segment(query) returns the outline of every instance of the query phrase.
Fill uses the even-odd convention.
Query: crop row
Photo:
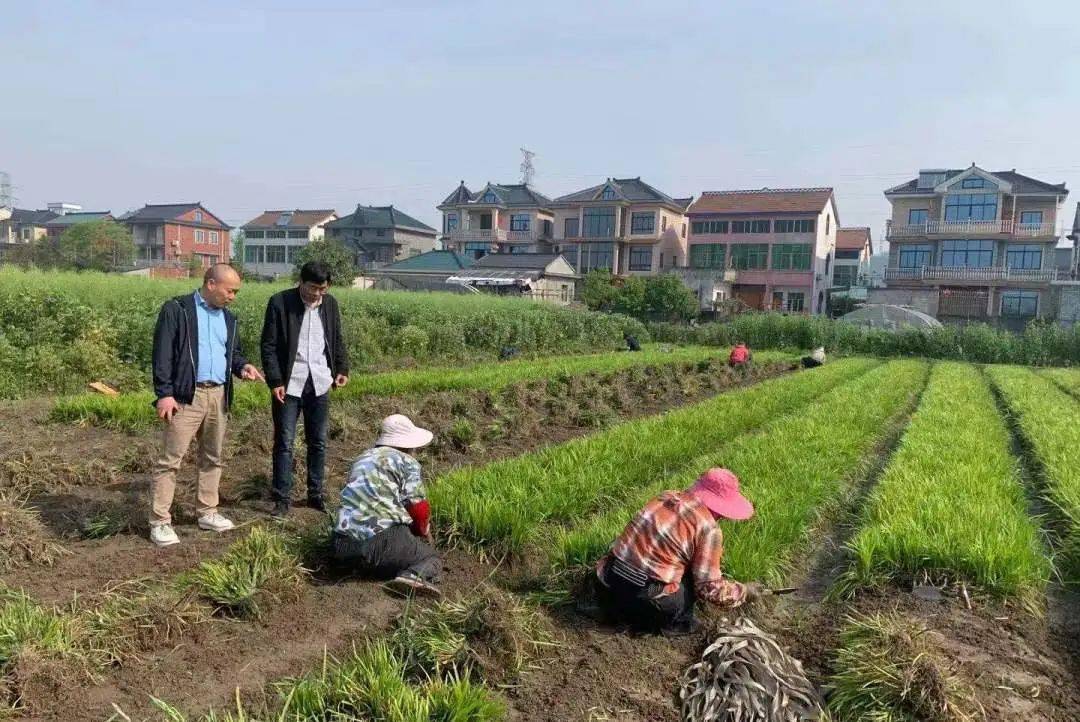
[[[1057,509],[1061,528],[1061,562],[1058,567],[1067,583],[1080,583],[1080,402],[1027,369],[1012,367],[995,367],[988,371],[1018,422],[1022,435],[1030,445],[1041,469],[1045,497]]]
[[[705,361],[726,357],[726,350],[703,347],[667,347],[648,345],[639,353],[615,353],[560,356],[483,364],[465,367],[432,367],[354,376],[347,386],[334,392],[334,399],[350,399],[365,396],[390,396],[466,389],[495,391],[515,383],[543,379],[562,378],[589,373],[611,373],[632,367],[655,366]],[[54,420],[130,431],[153,426],[156,419],[152,408],[153,394],[142,392],[110,397],[90,392],[57,400],[49,416]],[[237,386],[232,413],[237,419],[269,405],[269,393],[262,383],[242,383]],[[763,352],[755,357],[759,364],[785,360],[790,356],[779,352]]]
[[[686,489],[703,469],[720,465],[732,469],[740,479],[743,490],[755,507],[755,516],[741,523],[721,522],[725,540],[725,571],[737,578],[782,581],[790,563],[821,515],[843,503],[843,498],[853,491],[867,458],[895,422],[909,410],[926,378],[926,363],[911,361],[894,361],[836,387],[805,406],[790,406],[757,432],[740,435],[700,456],[679,472],[635,489],[620,505],[573,528],[556,530],[547,551],[549,570],[554,573],[596,560],[642,504],[665,489]]]
[[[470,542],[501,552],[520,553],[546,522],[574,522],[616,505],[655,479],[672,474],[703,453],[718,448],[740,434],[762,426],[778,414],[807,403],[832,388],[877,366],[877,361],[850,358],[818,369],[769,381],[661,415],[626,423],[604,432],[482,467],[461,469],[436,480],[430,494],[441,524]]]
[[[1070,368],[1058,368],[1054,369],[1045,369],[1040,371],[1041,375],[1049,379],[1070,394],[1079,399],[1080,399],[1080,369]]]
[[[849,590],[894,581],[909,582],[924,573],[933,580],[964,580],[1000,597],[1014,597],[1030,604],[1036,604],[1049,573],[1049,564],[1041,546],[1038,530],[1029,516],[1015,458],[1011,452],[1009,433],[997,409],[987,384],[975,367],[951,363],[936,364],[922,402],[867,504],[860,529],[848,545],[854,561],[842,584]]]

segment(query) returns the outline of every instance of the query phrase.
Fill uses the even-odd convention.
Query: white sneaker
[[[152,524],[150,530],[150,539],[156,546],[163,547],[178,544],[179,538],[169,523]]]
[[[222,532],[230,530],[234,528],[234,523],[230,520],[219,513],[215,511],[200,516],[198,520],[198,527],[203,530]]]

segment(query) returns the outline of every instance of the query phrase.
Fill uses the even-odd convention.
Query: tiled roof
[[[382,267],[379,271],[385,273],[409,271],[413,272],[424,271],[436,272],[443,271],[452,272],[471,267],[474,260],[451,250],[435,250],[400,260]]]
[[[563,196],[555,199],[554,204],[568,204],[592,201],[597,199],[603,189],[610,186],[615,193],[617,200],[632,202],[658,202],[685,209],[688,204],[688,199],[675,199],[644,182],[639,177],[622,179],[613,178],[595,186]]]
[[[358,229],[377,228],[397,228],[421,230],[431,233],[437,233],[435,229],[392,206],[380,207],[371,207],[359,205],[353,213],[326,224],[326,228]]]
[[[473,265],[477,268],[493,268],[544,269],[556,260],[560,256],[553,254],[529,253],[497,253],[483,256]]]
[[[861,250],[867,242],[869,242],[871,233],[869,227],[853,227],[849,228],[837,228],[836,247],[839,250]]]
[[[772,189],[716,191],[705,191],[690,207],[687,212],[691,214],[700,213],[816,213],[821,211],[832,197],[833,189],[829,187],[813,188]]]
[[[242,226],[244,228],[258,228],[295,227],[310,228],[324,221],[328,216],[337,214],[333,209],[298,210],[281,210],[265,211],[260,215]]]
[[[17,209],[12,209],[10,220],[13,224],[34,225],[43,225],[57,216],[54,212],[47,210],[39,210]]]
[[[1008,171],[987,171],[992,175],[1011,184],[1013,193],[1038,193],[1057,194],[1068,193],[1064,183],[1053,184],[1031,178],[1017,172],[1013,169]],[[907,182],[891,188],[885,191],[886,195],[893,194],[925,194],[930,195],[934,193],[933,188],[918,188],[918,177]],[[954,169],[945,171],[947,180],[971,169],[966,167],[965,169]]]
[[[125,216],[125,220],[130,221],[153,221],[172,220],[183,214],[202,206],[198,203],[186,203],[184,204],[162,204],[156,205],[148,204],[141,208]]]
[[[101,212],[75,212],[57,216],[46,223],[47,226],[68,226],[83,222],[112,219],[113,217],[110,211],[105,211]]]
[[[552,203],[551,199],[525,184],[500,184],[488,183],[479,192],[470,192],[463,182],[439,206],[456,206],[472,204],[478,204],[489,190],[499,199],[497,205],[509,207],[537,207],[546,208]]]

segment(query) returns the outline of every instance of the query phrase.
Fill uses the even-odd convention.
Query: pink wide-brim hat
[[[712,468],[701,475],[689,490],[692,494],[716,515],[733,520],[748,520],[754,513],[753,504],[739,492],[739,481],[736,475],[726,468]]]
[[[425,446],[433,440],[433,434],[429,430],[416,426],[406,415],[396,414],[385,418],[382,422],[380,435],[376,441],[377,446],[389,446],[407,449],[413,449]]]

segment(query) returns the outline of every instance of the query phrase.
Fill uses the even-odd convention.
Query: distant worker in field
[[[433,545],[430,526],[430,509],[421,476],[421,464],[409,453],[430,443],[433,437],[430,431],[418,427],[406,416],[398,414],[385,418],[374,447],[361,454],[352,464],[347,482],[341,493],[341,504],[333,537],[333,553],[336,560],[372,576],[391,579],[388,586],[398,592],[438,596],[440,592],[436,586],[441,572],[441,561]]]
[[[744,520],[753,516],[753,505],[740,493],[738,478],[728,469],[714,468],[704,473],[693,486],[683,492],[665,491],[648,503],[626,527],[597,565],[596,572],[600,585],[601,600],[616,619],[628,622],[641,631],[659,631],[667,636],[680,636],[694,632],[699,625],[694,616],[695,600],[700,598],[712,603],[736,607],[763,596],[763,587],[755,582],[745,584],[726,579],[721,572],[723,551],[722,534],[717,525],[717,519]]]
[[[626,342],[628,351],[635,352],[641,351],[641,346],[637,339],[628,331],[624,331],[624,341]]]
[[[273,515],[280,517],[289,514],[293,481],[293,455],[298,418],[303,414],[306,446],[307,502],[309,508],[325,512],[323,495],[330,389],[347,385],[349,378],[349,358],[343,338],[340,311],[336,299],[328,293],[332,273],[323,263],[312,261],[301,266],[299,285],[272,295],[266,307],[261,338],[261,352],[267,383],[271,390],[271,401],[274,430],[272,495],[274,500]]]
[[[752,354],[744,342],[738,342],[731,351],[729,355],[728,364],[732,369],[748,370],[752,360]]]
[[[824,347],[816,347],[809,356],[803,357],[801,361],[803,368],[813,368],[821,366],[824,364],[826,359]]]
[[[175,489],[176,474],[193,439],[198,438],[198,485],[197,524],[200,529],[221,532],[233,529],[233,523],[217,511],[227,417],[233,397],[233,376],[248,380],[263,380],[262,374],[245,359],[241,348],[236,318],[226,307],[233,302],[241,285],[240,275],[229,264],[214,264],[205,273],[202,286],[193,293],[166,301],[159,313],[153,338],[152,369],[157,415],[165,424],[162,453],[155,459],[151,482],[150,540],[158,546],[168,546],[180,542],[171,524],[171,510]]]

